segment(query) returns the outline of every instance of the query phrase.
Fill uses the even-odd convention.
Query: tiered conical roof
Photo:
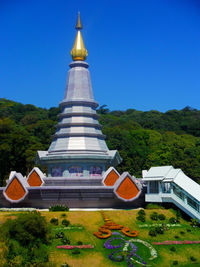
[[[68,73],[68,77],[66,89],[63,101],[60,104],[62,112],[59,116],[59,122],[57,126],[57,130],[54,136],[54,139],[48,151],[49,153],[62,152],[75,152],[80,153],[80,151],[87,153],[106,153],[108,149],[104,139],[106,137],[102,134],[101,127],[98,121],[98,117],[96,110],[98,104],[94,99],[90,76],[88,69],[88,63],[84,62],[85,56],[80,56],[88,53],[85,48],[80,31],[82,27],[79,13],[76,28],[78,30],[76,39],[71,53],[74,61],[69,65],[70,69]],[[78,57],[81,60],[77,60]]]
[[[56,132],[53,137],[53,140],[48,151],[38,151],[38,161],[44,165],[47,164],[50,170],[54,164],[68,164],[68,162],[78,163],[82,162],[81,164],[87,161],[91,166],[95,162],[101,162],[104,166],[106,168],[111,165],[115,166],[121,162],[121,158],[116,150],[110,151],[107,146],[105,140],[105,135],[103,135],[101,130],[102,126],[99,124],[98,119],[99,115],[95,112],[98,104],[94,99],[89,70],[88,69],[89,65],[84,61],[87,55],[87,54],[80,31],[82,27],[79,14],[76,28],[78,32],[76,38],[74,45],[71,52],[73,62],[69,64],[70,68],[68,72],[67,84],[65,92],[64,98],[60,104],[61,110]]]

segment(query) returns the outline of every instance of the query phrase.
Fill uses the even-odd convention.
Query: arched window
[[[94,176],[97,177],[102,175],[102,168],[98,166],[91,166],[89,170],[89,174],[90,176]]]
[[[52,168],[51,173],[52,177],[58,177],[62,176],[62,168],[60,166],[56,166]]]
[[[83,177],[83,168],[80,166],[70,166],[69,169],[69,173],[71,177]]]

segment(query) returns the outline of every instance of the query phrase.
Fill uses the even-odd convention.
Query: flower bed
[[[143,240],[137,239],[131,239],[133,240],[129,240],[129,242],[136,242],[141,243],[147,247],[149,248],[151,256],[152,257],[148,259],[151,260],[152,260],[156,258],[157,256],[157,251],[151,246],[152,245],[147,242]]]
[[[114,237],[108,240],[104,243],[104,247],[108,249],[114,249],[122,247],[122,246],[124,243],[125,242],[123,238],[118,237]],[[114,240],[122,240],[122,242],[120,244],[116,245],[112,245],[111,242]]]
[[[141,265],[146,265],[146,262],[137,254],[136,253],[138,249],[136,245],[134,243],[136,242],[141,243],[145,246],[150,250],[151,258],[150,256],[149,260],[153,260],[157,257],[157,253],[155,249],[152,246],[152,245],[145,241],[139,239],[135,239],[125,240],[123,236],[119,233],[118,232],[114,232],[111,234],[115,236],[114,237],[109,239],[104,243],[104,247],[108,249],[116,249],[108,256],[110,260],[117,262],[120,262],[124,260],[125,255],[127,255],[127,263],[129,267],[134,267],[133,261],[134,262]],[[112,242],[118,240],[118,244],[112,244]]]
[[[152,227],[163,226],[163,224],[144,224],[142,225],[137,225],[141,228],[145,228]],[[181,224],[165,224],[166,227],[181,227]]]
[[[138,239],[134,239],[126,240],[125,237],[121,234],[124,234],[126,236],[132,237],[136,237],[138,235],[138,231],[134,231],[129,229],[128,227],[124,227],[123,225],[119,225],[113,222],[108,218],[105,215],[102,211],[101,211],[105,224],[99,228],[99,232],[95,232],[94,235],[101,239],[110,237],[111,235],[115,237],[113,237],[109,239],[104,243],[104,247],[108,249],[113,250],[109,255],[109,259],[115,262],[120,262],[124,261],[126,255],[126,259],[128,266],[129,267],[134,267],[134,263],[136,263],[144,266],[147,263],[137,254],[136,253],[138,249],[136,245],[134,243],[136,242],[141,243],[145,246],[150,250],[151,258],[150,256],[149,260],[153,260],[157,257],[157,253],[155,249],[148,242]],[[121,230],[122,233],[115,232],[112,233],[111,230],[115,230]]]
[[[199,244],[200,242],[200,241],[190,241],[186,240],[180,241],[172,241],[166,240],[168,241],[156,242],[152,242],[152,244],[157,245],[165,245],[180,244]]]
[[[123,225],[116,224],[116,223],[111,221],[102,211],[100,211],[102,215],[105,222],[106,223],[97,230],[99,230],[98,232],[94,232],[93,234],[100,239],[105,239],[111,236],[112,234],[111,230],[121,230],[122,233],[127,236],[132,237],[136,237],[138,235],[138,231],[134,231],[129,229],[128,227],[124,227]]]

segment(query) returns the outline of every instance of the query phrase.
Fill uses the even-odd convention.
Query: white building
[[[181,169],[174,169],[173,166],[164,166],[160,167],[152,167],[147,171],[143,171],[143,180],[147,185],[147,192],[145,195],[145,202],[169,202],[173,203],[182,210],[186,213],[193,218],[197,218],[200,222],[200,185],[184,174]]]

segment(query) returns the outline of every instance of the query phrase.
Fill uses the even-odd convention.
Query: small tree
[[[47,246],[49,239],[49,230],[45,218],[40,215],[40,213],[33,212],[19,215],[16,219],[12,220],[8,220],[2,225],[0,230],[2,234],[1,236],[6,243],[7,247],[8,247],[8,251],[6,255],[8,266],[28,266],[32,264],[37,264],[44,263],[48,261],[48,253]]]

